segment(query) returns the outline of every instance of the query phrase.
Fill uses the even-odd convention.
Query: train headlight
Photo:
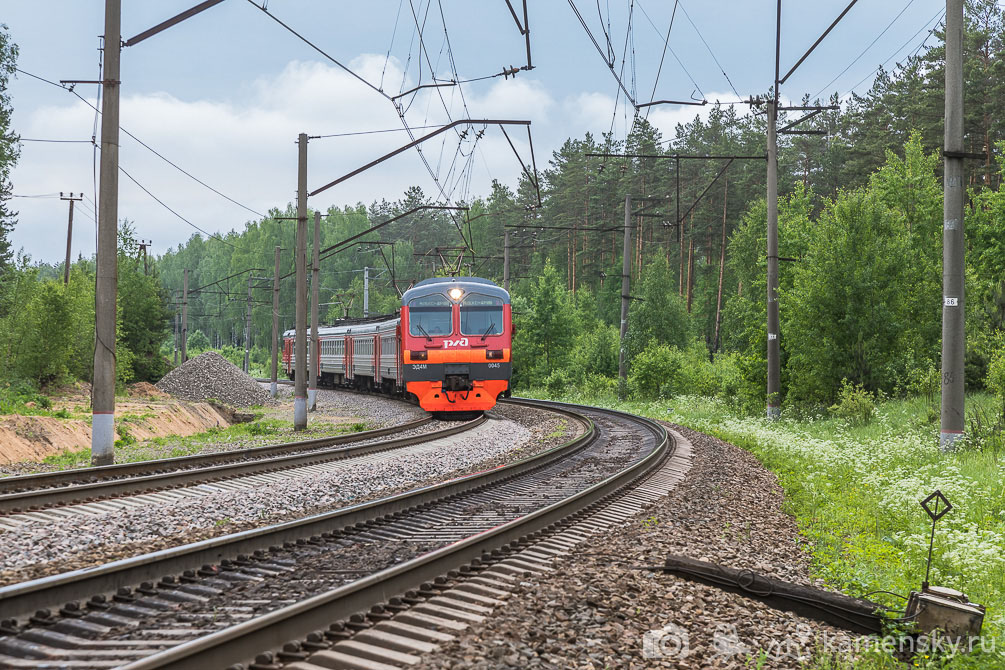
[[[448,293],[451,299],[457,302],[461,298],[464,292],[462,288],[451,288]]]

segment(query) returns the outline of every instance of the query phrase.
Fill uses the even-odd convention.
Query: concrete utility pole
[[[964,255],[963,107],[963,58],[964,0],[947,0],[946,31],[944,166],[943,297],[940,447],[943,451],[954,450],[956,441],[962,437],[965,425],[965,401],[964,358],[965,340],[964,317],[965,310]]]
[[[308,139],[306,134],[300,133],[298,139],[298,189],[295,262],[296,268],[295,352],[294,430],[299,431],[307,428],[306,377],[307,373],[306,346],[306,264],[307,170],[307,147]]]
[[[627,375],[627,361],[626,342],[630,294],[631,254],[631,195],[626,195],[625,204],[622,281],[621,298],[620,342],[619,355],[619,396],[624,397]]]
[[[244,334],[245,352],[243,364],[243,371],[247,374],[250,369],[251,326],[252,306],[252,290],[253,274],[249,271],[246,306],[246,320]]]
[[[369,316],[369,268],[364,266],[364,270],[363,309],[363,316],[364,318]]]
[[[777,101],[768,101],[767,107],[767,296],[767,417],[774,420],[780,417],[780,362],[778,284],[778,224],[777,141],[776,129],[777,115]]]
[[[105,0],[104,57],[101,134],[100,184],[96,265],[95,316],[95,345],[93,369],[91,463],[96,466],[113,464],[114,460],[114,423],[116,367],[117,225],[120,68],[120,24],[121,0]]]
[[[308,399],[308,411],[315,411],[320,357],[320,352],[318,330],[319,307],[318,303],[319,297],[319,276],[320,224],[320,212],[315,210],[314,221],[313,254],[311,288],[312,293],[311,300],[311,318],[310,365]]]
[[[181,351],[182,353],[181,360],[183,364],[188,360],[187,355],[188,320],[187,321],[188,301],[188,282],[189,270],[185,269],[183,275],[183,288],[182,311],[181,344]]]
[[[69,201],[69,209],[65,260],[64,275],[64,285],[68,284],[70,271],[71,253],[72,229],[73,219],[74,203],[82,199],[82,194],[75,198],[72,192],[66,197],[60,192],[60,200]]]
[[[503,278],[504,288],[508,293],[510,289],[510,264],[509,260],[510,256],[509,230],[504,230],[504,259]]]
[[[276,398],[277,392],[279,341],[279,292],[280,258],[281,246],[275,246],[275,264],[273,284],[272,325],[271,356],[271,377],[270,394],[272,398]]]

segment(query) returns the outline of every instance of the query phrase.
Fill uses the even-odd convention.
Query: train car
[[[499,396],[508,396],[510,391],[512,318],[508,293],[487,279],[466,277],[429,279],[418,283],[402,296],[400,315],[360,319],[319,329],[319,385],[348,387],[414,397],[423,409],[436,413],[475,412],[491,409]],[[294,378],[295,361],[294,330],[284,332],[283,366],[290,379]]]

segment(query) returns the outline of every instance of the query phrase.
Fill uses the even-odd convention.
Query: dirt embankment
[[[168,435],[189,435],[205,431],[213,427],[227,427],[235,420],[223,409],[218,409],[207,403],[176,400],[148,384],[138,384],[130,389],[130,399],[116,401],[116,424],[120,438],[126,432],[138,441]],[[0,415],[0,465],[24,461],[38,461],[63,450],[77,450],[89,448],[91,441],[91,426],[84,418],[60,418],[49,416]],[[86,415],[89,411],[86,388],[53,401],[53,410],[65,409],[75,417]]]

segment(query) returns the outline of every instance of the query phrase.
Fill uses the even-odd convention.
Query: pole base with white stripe
[[[115,440],[114,421],[114,413],[92,413],[91,466],[98,466],[112,465],[114,461],[114,444]]]
[[[295,397],[294,402],[294,430],[298,431],[307,429],[307,399],[304,397]]]

